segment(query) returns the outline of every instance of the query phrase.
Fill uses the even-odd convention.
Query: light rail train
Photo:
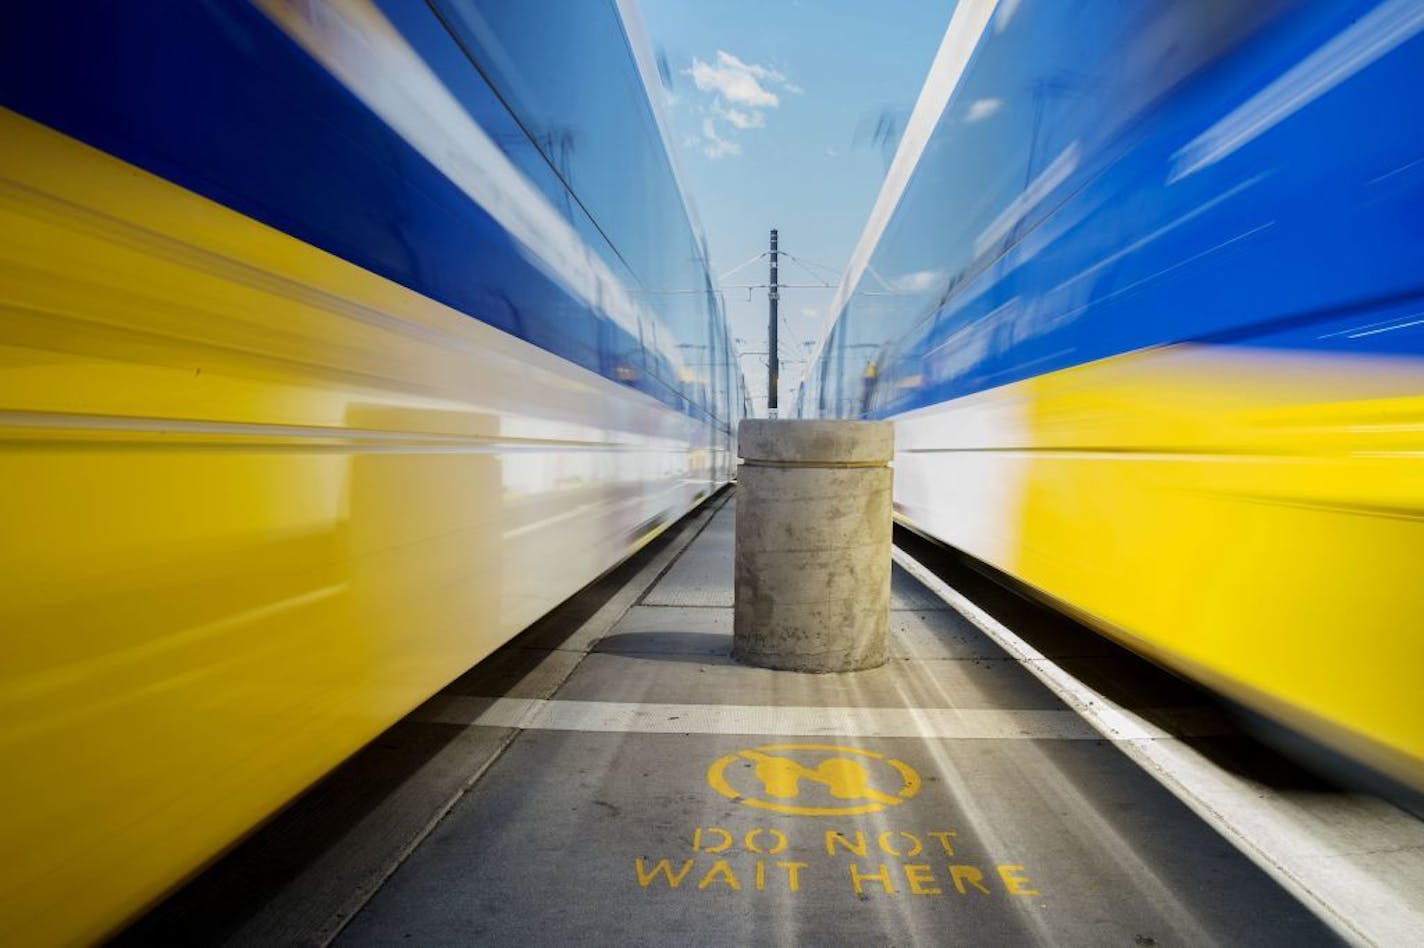
[[[802,415],[895,420],[896,515],[907,525],[991,565],[1133,649],[1415,790],[1424,789],[1424,250],[1424,6],[1420,0],[1083,0],[960,0],[798,395]]]
[[[525,4],[372,0],[62,4],[31,0],[6,6],[0,50],[0,770],[0,944],[92,942],[144,909],[366,742],[560,601],[628,555],[732,477],[734,429],[747,400],[702,241],[666,142],[657,72],[634,11],[613,0]]]

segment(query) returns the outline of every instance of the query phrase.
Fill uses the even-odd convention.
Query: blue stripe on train
[[[883,418],[1067,367],[1158,344],[1197,342],[1369,355],[1424,357],[1424,96],[1424,34],[1414,37],[1285,116],[1216,162],[1174,181],[1175,157],[1187,142],[1282,77],[1377,4],[1357,1],[1305,4],[1178,89],[1114,143],[1091,157],[1041,205],[1054,210],[908,335],[877,353],[845,353],[844,363],[829,370],[857,387],[869,357],[880,356],[873,393],[862,390],[839,411]],[[948,122],[935,136],[967,134]],[[1061,222],[1072,222],[1051,240],[1041,240]],[[833,343],[821,358],[837,358]],[[934,138],[924,160],[933,161]]]
[[[0,39],[0,99],[7,107],[623,384],[632,386],[695,418],[708,412],[647,370],[639,341],[551,281],[527,260],[503,229],[272,24],[247,4],[141,1],[73,7],[36,0],[8,9]],[[492,137],[523,134],[474,70],[463,102]]]

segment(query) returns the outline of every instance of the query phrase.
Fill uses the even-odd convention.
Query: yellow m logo
[[[833,745],[787,744],[751,748],[721,758],[708,767],[708,784],[725,796],[747,806],[792,815],[851,815],[875,812],[904,802],[919,792],[920,776],[905,763],[871,751]]]

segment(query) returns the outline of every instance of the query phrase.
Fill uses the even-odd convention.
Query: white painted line
[[[534,730],[659,734],[748,735],[791,737],[901,738],[971,740],[1101,740],[1103,736],[1074,711],[928,708],[893,708],[676,704],[445,696],[431,701],[414,716],[428,723],[487,726]],[[1141,720],[1117,739],[1149,741],[1172,738],[1167,731]],[[1212,731],[1212,722],[1199,722],[1195,728],[1188,713],[1182,719],[1188,732]]]
[[[1145,740],[1135,735],[1147,722],[1066,673],[1006,627],[897,547],[892,554],[893,560],[1012,655],[1104,737],[1111,739],[1135,762],[1352,944],[1389,946],[1424,943],[1424,823],[1371,796],[1281,791],[1222,770],[1180,740]]]

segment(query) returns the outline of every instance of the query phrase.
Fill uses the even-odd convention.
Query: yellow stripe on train
[[[628,552],[650,523],[675,519],[707,486],[709,454],[687,450],[693,422],[641,395],[6,110],[0,112],[0,442],[0,761],[0,943],[92,942],[149,904],[413,706]]]
[[[1206,346],[1157,348],[1056,372],[897,418],[897,504],[907,521],[1013,574],[1124,642],[1417,788],[1424,786],[1424,514],[1424,360]]]

